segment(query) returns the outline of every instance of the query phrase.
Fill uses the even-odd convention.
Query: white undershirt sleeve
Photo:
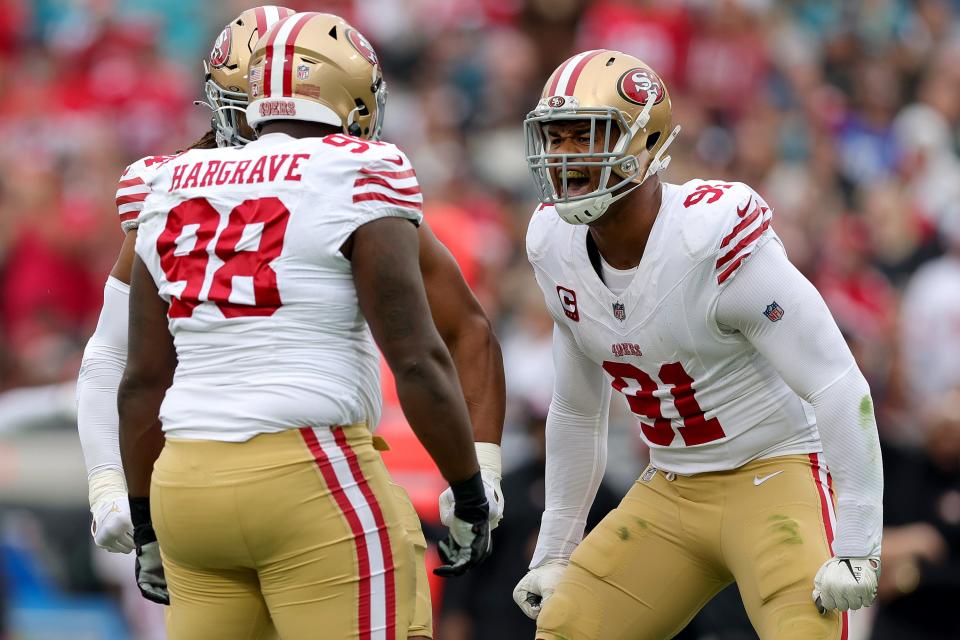
[[[107,470],[122,471],[119,444],[119,423],[117,405],[117,391],[125,367],[127,354],[128,310],[129,286],[110,276],[104,288],[104,301],[96,330],[86,345],[77,382],[78,430],[89,477]]]
[[[839,557],[879,556],[882,530],[882,464],[877,430],[869,387],[819,292],[789,261],[781,245],[769,240],[748,259],[720,294],[716,310],[716,320],[722,330],[739,331],[775,368],[791,389],[813,406],[825,457],[834,480],[838,498],[837,525],[834,552]],[[772,322],[763,312],[774,302],[783,309],[782,317]]]
[[[530,566],[534,568],[550,559],[566,560],[582,539],[588,513],[598,490],[606,466],[608,414],[611,388],[602,369],[583,354],[569,330],[557,324],[553,334],[553,355],[555,374],[554,391],[546,422],[546,450],[545,507],[537,544]]]

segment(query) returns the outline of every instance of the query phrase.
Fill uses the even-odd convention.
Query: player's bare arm
[[[137,235],[137,231],[135,228],[128,231],[125,236],[119,253],[109,275],[126,284],[130,284],[132,268],[135,255],[135,248]]]
[[[130,297],[127,364],[118,391],[118,408],[120,423],[120,448],[130,497],[149,497],[150,478],[154,463],[163,447],[164,439],[159,420],[159,409],[165,393],[172,381],[177,361],[173,340],[167,328],[167,305],[159,295],[152,278],[140,259],[135,259],[132,267]]]
[[[152,470],[165,442],[159,419],[160,404],[173,379],[177,359],[172,337],[167,328],[167,305],[159,295],[156,286],[143,262],[135,257],[131,275],[127,364],[118,391],[119,435],[121,456],[127,483],[137,556],[136,578],[144,598],[163,604],[170,604],[159,553],[159,548],[150,517],[149,495]]]
[[[419,248],[416,228],[409,222],[398,218],[382,218],[361,226],[344,246],[344,254],[351,260],[359,304],[374,337],[395,376],[398,396],[406,418],[450,485],[455,498],[455,517],[450,527],[450,540],[441,543],[441,553],[447,564],[437,572],[457,575],[483,560],[490,551],[488,516],[489,509],[472,441],[469,418],[452,360],[432,321],[417,259]]]
[[[488,318],[465,281],[455,260],[448,250],[436,237],[426,223],[419,228],[419,261],[430,309],[435,325],[453,360],[467,406],[476,442],[500,444],[505,412],[505,386],[501,350]]]
[[[430,313],[417,262],[418,243],[416,227],[405,220],[388,218],[363,225],[354,232],[349,250],[360,306],[375,338],[396,378],[399,397],[405,414],[414,430],[434,458],[443,476],[451,483],[462,482],[480,471],[473,450],[470,423],[453,362],[430,318]]]
[[[500,487],[501,471],[500,445],[505,412],[505,387],[502,356],[499,344],[485,313],[465,281],[453,256],[424,222],[419,229],[419,263],[434,323],[453,360],[470,417],[477,454],[490,508],[489,520],[492,528],[496,527],[503,515],[504,501]],[[454,501],[452,492],[448,488],[439,498],[441,521],[448,527],[453,517]]]

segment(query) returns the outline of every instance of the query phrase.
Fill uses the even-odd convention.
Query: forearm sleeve
[[[717,322],[722,329],[739,331],[771,363],[788,385],[814,408],[824,454],[834,481],[838,497],[838,519],[834,550],[838,557],[861,557],[879,555],[882,530],[882,464],[877,430],[869,388],[824,301],[812,284],[790,263],[778,241],[769,241],[754,253],[720,294],[716,311]],[[774,322],[763,313],[772,302],[783,308],[783,316]]]
[[[534,568],[551,559],[567,559],[582,539],[588,513],[595,497],[605,469],[608,414],[610,393],[603,371],[583,354],[570,333],[560,326],[554,328],[553,353],[555,376],[554,392],[546,423],[546,450],[545,507],[537,544],[530,567]]]
[[[127,331],[129,286],[112,277],[107,280],[104,290],[104,300],[96,331],[86,345],[77,383],[78,429],[89,477],[106,469],[122,470],[118,438],[119,424],[117,405],[117,391],[125,366],[127,354]]]

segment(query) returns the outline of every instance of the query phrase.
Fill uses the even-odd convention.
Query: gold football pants
[[[170,640],[261,640],[278,636],[286,640],[325,638],[351,640],[405,640],[412,629],[416,598],[415,551],[411,539],[410,507],[400,501],[401,491],[390,479],[366,426],[359,424],[345,427],[309,428],[261,435],[241,443],[168,439],[155,465],[151,488],[152,519],[159,541],[171,599],[167,627]],[[421,621],[415,636],[430,628]]]
[[[755,461],[733,471],[676,476],[648,467],[618,506],[579,544],[554,595],[547,601],[538,619],[538,640],[665,640],[675,636],[716,593],[735,580],[752,624],[762,640],[847,640],[847,615],[833,611],[820,616],[811,598],[814,576],[831,551],[835,521],[830,480],[817,454],[778,457]]]

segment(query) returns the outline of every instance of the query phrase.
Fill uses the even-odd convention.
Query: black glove
[[[454,516],[447,537],[438,544],[439,554],[444,564],[433,570],[436,575],[447,577],[461,575],[473,567],[479,564],[490,555],[492,547],[488,517],[489,507],[485,495],[481,474],[479,472],[469,479],[450,485],[455,499]]]
[[[143,597],[151,601],[165,605],[170,605],[169,595],[163,567],[161,561],[159,544],[151,522],[149,497],[129,497],[132,524],[134,525],[133,537],[137,556],[135,568],[136,581]]]

